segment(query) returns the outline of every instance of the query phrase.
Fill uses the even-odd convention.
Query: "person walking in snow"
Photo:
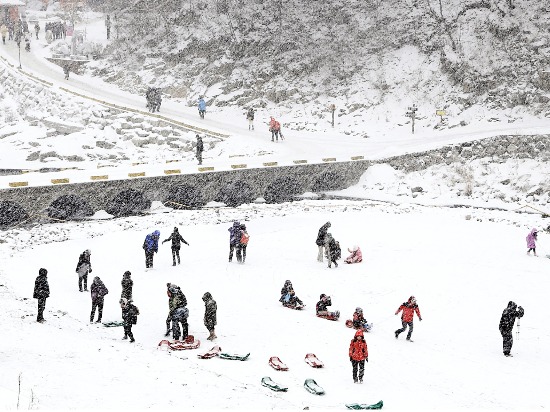
[[[63,65],[63,71],[65,76],[65,80],[67,80],[69,79],[70,69],[70,64],[67,62],[66,61]]]
[[[197,139],[196,146],[196,156],[199,165],[202,165],[202,154],[204,150],[204,146],[202,138],[197,133],[196,138]]]
[[[158,252],[158,243],[160,235],[160,231],[156,230],[152,233],[147,235],[145,239],[142,247],[145,252],[145,258],[146,268],[153,268],[153,264],[154,254]]]
[[[167,294],[169,298],[169,315],[172,325],[173,340],[179,340],[181,335],[181,341],[188,337],[188,324],[187,319],[189,315],[188,309],[186,308],[187,302],[186,298],[178,285],[167,283]],[[180,322],[182,326],[182,328],[180,332]]]
[[[90,323],[92,323],[95,315],[96,307],[98,310],[98,319],[95,323],[101,323],[102,316],[104,303],[104,297],[108,294],[108,290],[100,278],[96,276],[93,281],[90,290],[91,290],[92,308],[90,316]]]
[[[413,325],[414,313],[416,313],[420,321],[422,321],[422,319],[418,305],[414,296],[410,296],[407,302],[404,302],[398,309],[395,313],[395,315],[402,311],[402,318],[401,316],[402,324],[402,328],[395,331],[395,338],[397,339],[400,333],[404,332],[407,328],[408,325],[409,329],[406,340],[411,342],[411,337],[413,330]]]
[[[513,337],[512,332],[514,325],[516,316],[518,318],[522,318],[524,314],[524,310],[521,306],[517,307],[516,303],[511,300],[508,304],[507,308],[505,308],[502,314],[499,324],[499,330],[502,336],[503,340],[503,352],[506,357],[512,357],[512,354],[510,353],[513,343]],[[518,309],[516,312],[516,308]]]
[[[79,292],[88,291],[87,286],[87,277],[89,273],[92,273],[91,260],[91,251],[87,248],[79,257],[76,269],[76,273],[78,273],[79,278],[78,282]],[[83,290],[82,284],[84,284],[84,288]]]
[[[133,302],[123,297],[120,301],[120,305],[122,310],[122,314],[124,331],[124,335],[123,339],[127,339],[130,338],[130,343],[136,342],[135,341],[132,331],[132,326],[137,324],[137,317],[140,313],[138,308],[133,304]]]
[[[43,316],[46,304],[46,300],[50,295],[50,291],[47,276],[48,270],[41,268],[37,277],[35,281],[35,285],[34,289],[33,298],[38,299],[38,309],[37,322],[42,323],[46,322]]]
[[[365,365],[365,361],[368,362],[368,348],[366,342],[364,338],[363,330],[360,329],[355,332],[354,338],[351,341],[349,349],[349,357],[352,364],[352,374],[354,383],[363,383],[364,369]]]
[[[38,22],[39,21],[37,21],[34,26],[36,36],[36,40],[40,40],[39,39],[38,35],[40,31],[40,26]]]
[[[324,249],[326,241],[325,240],[327,233],[328,229],[332,226],[330,222],[327,222],[319,229],[317,239],[316,238],[316,243],[318,247],[318,252],[317,261],[319,262],[323,262]]]
[[[527,250],[527,255],[530,255],[530,252],[533,251],[534,256],[537,256],[536,251],[536,244],[538,232],[536,228],[533,228],[527,236],[526,239],[528,251]]]
[[[198,105],[198,109],[201,119],[205,119],[204,118],[206,111],[206,103],[202,96],[199,98]]]
[[[240,243],[241,231],[240,226],[241,228],[240,222],[236,221],[234,221],[232,227],[228,228],[228,230],[230,233],[230,243],[229,258],[229,262],[232,262],[233,254],[235,249]]]
[[[133,281],[131,278],[131,271],[127,271],[123,273],[123,277],[121,283],[122,289],[121,298],[125,298],[129,301],[132,300]]]
[[[352,253],[345,259],[345,263],[351,264],[355,263],[359,263],[362,262],[362,253],[360,249],[356,244],[352,248],[348,248],[348,252]]]
[[[2,39],[2,41],[5,46],[6,43],[6,35],[7,35],[9,30],[5,24],[2,24],[0,27],[0,32]]]
[[[330,268],[333,263],[336,269],[338,267],[337,260],[341,258],[341,249],[338,241],[335,240],[330,233],[327,233],[325,251],[326,249],[326,255],[328,262],[328,268]]]
[[[205,302],[205,307],[204,324],[210,334],[207,340],[213,340],[217,338],[215,331],[215,327],[217,324],[217,304],[210,293],[206,292],[201,299]]]
[[[241,224],[240,227],[240,240],[238,244],[236,246],[236,253],[237,261],[240,263],[245,263],[246,257],[246,251],[249,239],[250,236],[248,235],[245,224]]]
[[[251,107],[247,110],[246,119],[248,120],[249,126],[249,130],[254,130],[254,122],[255,112],[253,108]]]
[[[277,121],[272,117],[270,117],[269,128],[270,133],[271,131],[272,137],[271,141],[273,142],[276,140],[274,140],[275,138],[278,143],[281,126],[279,122]]]
[[[176,256],[177,258],[177,264],[180,265],[180,257],[179,253],[181,246],[181,242],[182,242],[189,246],[189,244],[181,235],[177,227],[174,227],[173,233],[171,234],[169,238],[165,239],[162,244],[171,240],[171,246],[173,261],[173,266],[176,266]]]

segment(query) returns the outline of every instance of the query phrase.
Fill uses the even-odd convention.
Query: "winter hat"
[[[212,296],[209,292],[205,292],[202,298],[202,300],[206,302],[208,300],[211,298],[212,298]]]
[[[410,296],[409,301],[409,303],[416,303],[416,298],[414,296]]]
[[[356,331],[355,336],[356,337],[360,336],[363,337],[364,337],[364,334],[362,329],[360,329]]]
[[[326,294],[321,294],[320,297],[320,299],[322,299],[326,297]]]
[[[93,282],[97,282],[96,283],[100,281],[100,279],[97,275],[95,278],[94,276]]]
[[[47,275],[48,271],[44,268],[40,268],[42,269],[39,269],[39,275],[43,276]]]
[[[355,309],[356,312],[361,313],[363,312],[362,308],[358,307]]]
[[[131,272],[130,271],[126,271],[125,273],[124,271],[124,277],[130,278],[129,277],[131,276]]]
[[[179,231],[177,227],[174,227],[174,232],[178,232]]]
[[[85,253],[88,255],[91,255],[91,251],[92,250],[88,249],[86,251],[85,249]]]

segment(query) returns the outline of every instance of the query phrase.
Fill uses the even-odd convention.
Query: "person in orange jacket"
[[[363,381],[365,361],[369,362],[368,361],[368,350],[367,345],[364,339],[364,335],[362,330],[357,330],[354,337],[351,341],[349,349],[349,353],[350,361],[352,364],[352,370],[354,383],[362,383]]]
[[[408,325],[409,329],[406,340],[411,342],[411,337],[413,330],[413,322],[415,311],[420,321],[422,321],[422,319],[418,305],[414,296],[410,296],[407,302],[404,302],[398,309],[395,314],[396,315],[402,311],[402,318],[401,316],[402,324],[402,328],[395,331],[395,338],[397,339],[400,333],[405,331]]]

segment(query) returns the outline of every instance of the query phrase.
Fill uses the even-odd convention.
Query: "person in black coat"
[[[132,300],[133,279],[132,281],[131,277],[131,271],[127,271],[123,274],[123,278],[121,282],[122,288],[121,298],[125,298],[128,300]]]
[[[204,150],[204,146],[202,138],[197,133],[196,138],[197,139],[196,146],[196,157],[199,163],[197,164],[202,165],[202,154]]]
[[[39,271],[39,275],[35,281],[35,286],[33,296],[33,298],[38,299],[38,309],[37,322],[43,323],[45,320],[43,316],[44,310],[45,310],[46,300],[50,295],[49,285],[47,279],[47,270],[42,267]]]
[[[213,340],[217,338],[215,331],[215,327],[217,324],[217,304],[210,293],[206,292],[201,299],[205,302],[205,307],[204,324],[209,332],[209,336],[206,340]]]
[[[140,313],[138,308],[130,301],[124,298],[123,297],[120,301],[122,312],[123,323],[124,331],[124,335],[123,339],[130,337],[130,341],[132,344],[135,340],[132,331],[132,326],[137,324],[137,317]]]
[[[326,240],[326,250],[328,262],[328,268],[331,268],[331,265],[333,262],[335,267],[339,267],[336,261],[341,258],[341,250],[339,242],[334,239],[330,233],[327,233]]]
[[[499,327],[500,332],[503,338],[503,352],[505,356],[510,357],[513,355],[510,353],[513,343],[513,337],[512,332],[514,325],[516,316],[518,318],[522,318],[524,314],[524,310],[521,306],[517,307],[516,302],[510,301],[507,307],[503,312],[500,320]]]
[[[177,227],[174,227],[174,230],[170,237],[164,240],[162,244],[171,240],[172,242],[171,246],[172,252],[173,262],[173,266],[176,266],[176,256],[177,258],[177,263],[180,264],[180,257],[179,253],[182,242],[189,246],[189,244],[181,235]]]
[[[83,292],[82,283],[84,283],[84,291],[88,291],[87,286],[87,277],[89,273],[92,273],[91,260],[91,252],[88,248],[87,250],[80,254],[76,269],[76,273],[78,273],[79,277],[78,283],[80,292]]]
[[[318,235],[316,241],[316,243],[318,247],[318,255],[317,259],[319,262],[323,262],[323,249],[325,246],[326,240],[325,240],[327,233],[328,229],[332,226],[330,222],[326,222],[319,230]]]
[[[108,290],[100,278],[96,276],[93,281],[90,290],[91,290],[92,308],[90,316],[90,323],[93,323],[96,307],[98,310],[98,319],[95,323],[101,323],[103,309],[104,303],[104,297],[108,294]]]

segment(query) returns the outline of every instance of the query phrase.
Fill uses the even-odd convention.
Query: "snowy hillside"
[[[25,409],[133,409],[181,407],[240,410],[302,409],[343,410],[345,402],[374,403],[382,399],[387,410],[511,409],[516,410],[545,408],[549,336],[543,329],[546,309],[548,235],[540,233],[539,258],[525,256],[525,234],[540,223],[536,216],[493,211],[444,209],[343,201],[322,202],[311,201],[292,204],[181,212],[111,221],[49,225],[4,232],[0,253],[3,264],[0,270],[4,337],[0,344],[4,366],[0,381],[2,408],[16,408],[19,374],[22,380],[20,402]],[[78,292],[75,266],[79,253],[88,247],[92,252],[93,276],[100,276],[110,291],[106,298],[104,321],[120,320],[120,281],[125,270],[133,272],[135,301],[141,313],[134,331],[136,344],[122,340],[122,329],[89,324],[90,295]],[[188,298],[190,333],[202,342],[199,350],[168,352],[156,346],[163,339],[167,309],[166,282],[179,284]],[[358,305],[375,327],[366,337],[369,353],[364,385],[353,385],[347,349],[354,332],[343,325]],[[314,242],[319,226],[331,220],[331,231],[344,250],[356,243],[363,249],[364,263],[330,269],[315,260],[317,250]],[[176,224],[191,246],[182,246],[183,265],[172,268],[169,245],[163,245],[155,257],[155,269],[145,273],[141,245],[144,236],[157,228],[165,239]],[[245,363],[220,359],[202,360],[195,356],[211,348],[202,321],[204,306],[200,296],[208,290],[218,302],[217,344],[230,353],[252,354]],[[526,308],[510,359],[503,357],[498,324],[500,314],[510,299]],[[234,218],[246,222],[251,238],[245,265],[227,262],[227,229]],[[417,296],[423,321],[416,320],[412,344],[392,335],[401,324],[394,312],[411,294]],[[36,324],[36,300],[32,299],[34,280],[40,267],[48,268],[51,296],[47,301],[46,324]],[[307,308],[301,312],[285,309],[277,302],[284,279],[290,279]],[[333,308],[343,314],[338,323],[316,318],[313,310],[321,292],[332,295]],[[275,393],[259,384],[264,375],[290,388],[287,393]],[[305,378],[314,378],[327,395],[316,397],[302,388]],[[290,368],[288,372],[276,372],[266,364],[270,356],[279,356]],[[324,369],[313,369],[305,364],[303,356],[312,351],[326,364]]]

